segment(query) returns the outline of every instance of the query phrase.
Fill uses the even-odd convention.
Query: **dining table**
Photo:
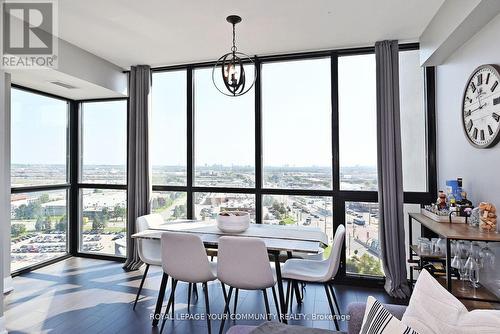
[[[162,232],[169,232],[190,233],[197,234],[201,239],[206,249],[218,249],[218,239],[223,236],[232,236],[244,238],[252,237],[263,240],[270,256],[270,261],[274,261],[276,274],[279,299],[279,318],[286,324],[286,309],[283,282],[281,273],[280,258],[280,254],[286,254],[287,258],[291,258],[294,252],[306,254],[319,254],[329,243],[328,236],[319,228],[309,226],[287,225],[259,224],[250,224],[249,228],[243,232],[237,233],[230,233],[224,232],[219,229],[215,220],[177,220],[158,225],[132,235],[132,239],[161,239]],[[153,326],[157,326],[159,321],[167,283],[162,280],[153,319]]]

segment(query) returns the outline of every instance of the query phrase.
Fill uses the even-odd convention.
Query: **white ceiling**
[[[376,40],[397,39],[401,41],[416,41],[444,0],[239,0],[59,0],[59,34],[61,38],[124,68],[137,64],[147,64],[156,66],[212,60],[229,51],[231,44],[231,26],[225,21],[226,15],[235,14],[241,15],[244,21],[237,26],[237,43],[239,50],[252,55],[258,55],[359,46],[373,45]]]

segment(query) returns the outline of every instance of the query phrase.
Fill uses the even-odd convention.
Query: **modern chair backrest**
[[[161,235],[162,261],[163,271],[175,279],[185,282],[198,283],[212,280],[216,277],[212,272],[205,248],[201,239],[198,235],[190,233],[184,233],[166,232]]]
[[[262,289],[274,286],[275,282],[266,247],[264,242],[260,239],[256,238],[238,237],[225,236],[219,238],[217,265],[217,271],[219,280],[233,287],[248,290]]]
[[[328,259],[324,260],[329,262],[328,271],[325,280],[329,280],[333,279],[336,275],[338,271],[340,263],[341,253],[344,242],[345,234],[345,228],[343,225],[339,225],[335,233],[334,237],[331,251],[330,255]]]
[[[138,251],[140,259],[144,262],[148,264],[159,264],[161,261],[161,249],[159,240],[145,239],[138,239]],[[136,231],[141,232],[164,223],[162,216],[158,214],[151,214],[138,217],[136,221]]]

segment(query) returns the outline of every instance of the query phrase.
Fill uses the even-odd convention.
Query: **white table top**
[[[291,251],[315,254],[320,252],[322,247],[328,246],[328,236],[318,228],[310,227],[256,224],[251,224],[248,230],[242,233],[225,233],[217,229],[215,221],[183,221],[176,221],[163,224],[142,232],[132,235],[133,238],[156,239],[160,239],[162,233],[166,231],[173,232],[195,233],[199,235],[206,246],[210,246],[217,247],[219,237],[226,235],[241,237],[257,237],[262,239],[266,244],[267,250],[278,251]]]

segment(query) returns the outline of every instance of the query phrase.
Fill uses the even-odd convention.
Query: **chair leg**
[[[168,281],[169,276],[165,273],[163,273],[162,280],[160,285],[160,289],[158,295],[157,301],[155,309],[154,317],[152,322],[152,326],[155,327],[157,326],[160,319],[161,313],[161,309],[163,304],[165,292]]]
[[[205,296],[206,315],[207,320],[208,332],[210,334],[211,334],[211,330],[210,313],[209,300],[208,283],[206,282],[202,284],[204,284]]]
[[[280,311],[279,303],[277,297],[276,291],[274,285],[272,288],[272,292],[275,305],[279,321],[281,321],[281,319],[279,319]]]
[[[238,300],[239,290],[237,287],[235,290],[235,298],[234,303],[233,314],[236,314]]]
[[[290,291],[290,313],[293,313],[293,300],[294,292],[292,291]],[[289,284],[291,284],[291,288],[293,291],[295,282],[294,280],[291,280]]]
[[[329,286],[331,294],[333,298],[334,305],[337,311],[337,313],[339,316],[341,312],[340,311],[339,305],[333,288],[333,284],[330,283]]]
[[[264,298],[265,307],[266,311],[266,318],[269,322],[270,320],[270,310],[268,298],[266,289],[262,289],[263,294]]]
[[[337,331],[339,331],[339,327],[338,322],[335,316],[335,314],[336,314],[332,303],[332,299],[330,295],[328,284],[329,283],[324,283],[324,287],[327,297],[332,316],[334,317],[334,321],[335,325]]]
[[[233,290],[233,287],[230,287],[229,291],[225,305],[224,311],[224,315],[222,318],[220,326],[219,334],[221,334],[223,333],[223,329],[224,327],[226,314],[229,314],[230,302]],[[223,287],[224,291],[225,290],[224,285],[221,283]]]
[[[197,301],[198,299],[198,293],[197,284],[195,283],[193,283],[193,289],[194,295],[196,299]]]
[[[192,283],[189,283],[188,286],[188,295],[187,308],[187,312],[190,313],[191,294],[192,290]]]
[[[163,320],[162,325],[160,331],[160,333],[162,333],[166,322],[168,313],[169,313],[170,307],[174,302],[175,288],[176,290],[177,280],[172,279],[172,283],[171,292],[170,296],[165,313],[165,317]],[[172,309],[173,311],[173,306]]]
[[[283,313],[286,314],[287,314],[290,304],[290,299],[292,280],[289,280],[287,286],[286,298],[285,305],[285,309]]]
[[[301,294],[299,288],[299,282],[295,281],[293,287],[294,287],[296,299],[298,304],[301,305],[302,303],[302,299]]]
[[[141,281],[136,297],[133,308],[133,310],[135,310],[138,300],[144,284],[149,268],[150,265],[148,264],[146,264],[145,270],[142,278]]]

